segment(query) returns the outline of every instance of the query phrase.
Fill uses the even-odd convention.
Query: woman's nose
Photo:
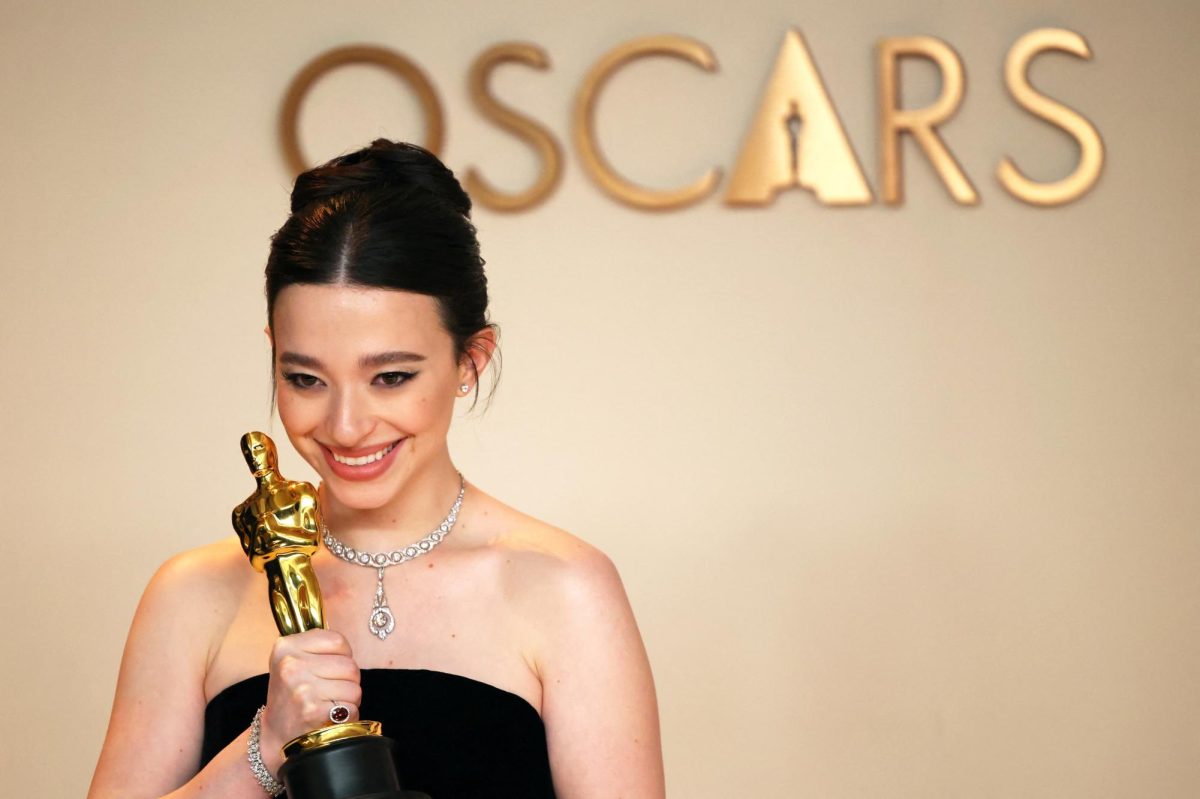
[[[332,443],[342,447],[350,448],[362,443],[369,435],[375,424],[368,399],[352,390],[341,390],[334,393],[327,422]]]

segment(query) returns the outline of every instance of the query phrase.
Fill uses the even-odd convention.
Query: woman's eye
[[[301,373],[284,373],[283,378],[294,386],[301,389],[311,388],[320,382],[315,376]]]
[[[414,377],[416,373],[412,372],[406,372],[397,371],[393,372],[387,372],[377,375],[376,380],[381,384],[387,386],[397,386],[402,384]]]

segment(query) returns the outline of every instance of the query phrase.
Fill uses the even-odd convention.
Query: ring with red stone
[[[332,706],[329,712],[329,718],[331,722],[337,724],[342,723],[348,720],[350,716],[350,709],[344,704],[335,701]]]

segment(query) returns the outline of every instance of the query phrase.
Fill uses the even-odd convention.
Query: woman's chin
[[[387,504],[394,492],[394,487],[389,485],[390,481],[377,480],[370,483],[353,483],[339,479],[335,476],[324,476],[323,481],[323,489],[326,497],[345,509],[359,511],[369,511],[378,509]]]

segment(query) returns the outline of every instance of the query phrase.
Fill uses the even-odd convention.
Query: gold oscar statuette
[[[255,491],[232,511],[232,522],[243,549],[255,569],[266,574],[270,607],[281,636],[325,627],[320,587],[309,559],[318,549],[322,525],[317,493],[311,483],[285,480],[278,472],[276,447],[270,437],[260,432],[248,432],[241,439],[241,450],[257,484]],[[382,736],[379,722],[359,720],[328,725],[297,737],[282,747],[286,762],[281,772],[292,796],[299,797],[304,791],[295,791],[287,778],[293,760],[312,760],[308,755],[349,739]],[[326,761],[345,760],[344,755]]]

